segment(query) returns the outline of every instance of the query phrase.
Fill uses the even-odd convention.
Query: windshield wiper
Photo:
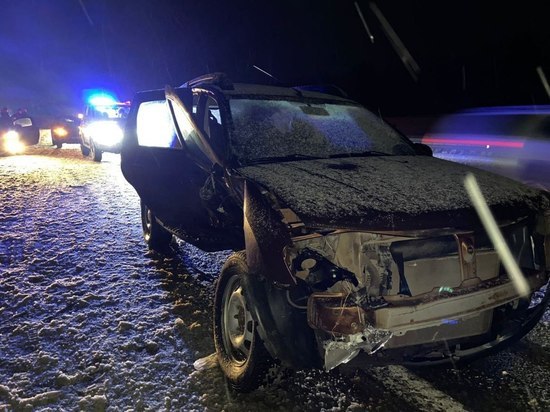
[[[265,157],[257,158],[247,162],[248,165],[252,165],[256,164],[267,163],[286,162],[291,161],[304,160],[325,159],[326,157],[308,155],[304,154],[293,154],[289,155],[281,156]]]

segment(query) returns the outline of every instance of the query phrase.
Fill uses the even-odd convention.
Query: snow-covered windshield
[[[372,113],[360,106],[326,103],[321,104],[282,100],[231,99],[230,103],[233,125],[231,136],[231,147],[240,164],[248,164],[260,161],[278,161],[282,158],[305,157],[325,158],[338,156],[367,154],[412,155],[414,151],[410,143],[397,132]]]

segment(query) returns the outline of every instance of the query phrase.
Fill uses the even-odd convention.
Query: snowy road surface
[[[431,411],[550,410],[550,337],[549,315],[523,340],[497,356],[481,360],[462,370],[411,370],[401,367],[380,367],[348,376],[316,371],[275,371],[272,385],[248,395],[234,395],[227,388],[217,366],[196,371],[194,362],[213,353],[210,308],[215,276],[228,253],[205,253],[182,243],[174,245],[175,254],[168,259],[148,253],[141,236],[138,197],[120,173],[120,156],[106,154],[102,164],[83,159],[77,146],[61,149],[33,148],[27,156],[0,157],[0,410],[179,411],[304,411],[424,410]]]

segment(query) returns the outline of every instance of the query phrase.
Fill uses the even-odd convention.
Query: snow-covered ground
[[[83,159],[77,146],[62,149],[34,148],[26,156],[0,157],[0,410],[157,411],[161,410],[258,411],[349,410],[493,410],[504,409],[539,410],[550,409],[550,366],[548,317],[525,339],[510,350],[459,371],[413,371],[400,367],[376,368],[347,377],[318,371],[275,371],[271,385],[248,395],[236,395],[227,389],[221,373],[210,356],[214,350],[211,335],[211,302],[216,274],[229,252],[206,253],[181,242],[175,243],[173,256],[165,257],[149,253],[142,240],[138,196],[121,175],[119,155],[105,154],[102,164]],[[204,368],[193,367],[198,359]]]

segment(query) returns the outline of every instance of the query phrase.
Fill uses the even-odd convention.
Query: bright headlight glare
[[[4,137],[4,150],[11,154],[15,154],[22,153],[25,147],[23,143],[20,141],[20,137],[18,132],[12,130],[5,133],[3,137]]]
[[[7,143],[19,142],[19,133],[13,130],[10,130],[4,134],[4,138],[6,142]]]
[[[107,146],[112,146],[120,143],[123,137],[123,130],[117,123],[113,122],[105,121],[100,122],[95,122],[90,124],[86,129],[86,134],[90,136],[96,143]]]

